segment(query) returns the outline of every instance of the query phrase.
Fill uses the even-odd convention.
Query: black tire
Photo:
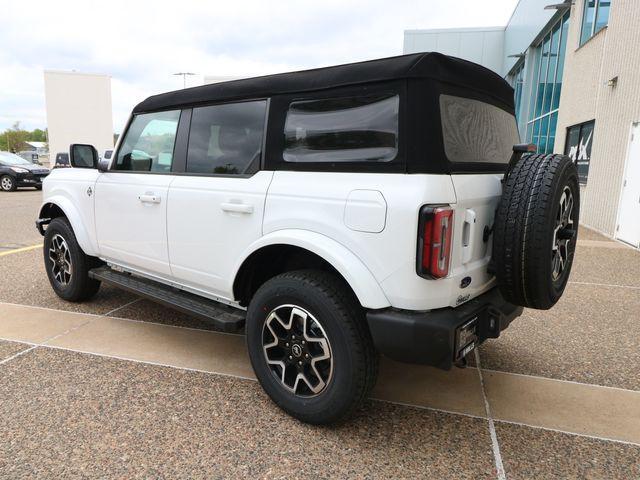
[[[93,297],[99,290],[100,282],[89,278],[88,273],[90,269],[100,265],[99,259],[87,255],[83,252],[67,219],[63,217],[59,217],[52,220],[48,226],[45,234],[43,252],[46,272],[53,290],[59,297],[72,302],[79,302]],[[67,248],[57,248],[62,245],[61,238]],[[55,266],[52,258],[60,261]],[[60,258],[60,252],[67,252],[62,254]],[[65,258],[68,263],[64,264]]]
[[[38,190],[42,190],[42,185],[39,185],[35,186],[35,189]]]
[[[325,424],[336,423],[348,418],[368,395],[375,384],[378,370],[378,356],[374,348],[365,320],[364,311],[351,291],[341,278],[327,272],[311,270],[301,270],[281,274],[269,280],[259,288],[249,305],[246,324],[248,350],[253,368],[260,383],[272,400],[282,409],[299,420],[313,424]],[[264,343],[274,339],[267,330],[266,323],[272,311],[281,312],[294,305],[310,314],[309,325],[314,326],[319,322],[322,332],[328,340],[331,359],[331,368],[321,362],[317,370],[325,374],[324,387],[315,394],[302,381],[295,393],[286,388],[279,377],[282,371],[279,367],[271,368],[267,362],[267,350],[263,348]],[[288,361],[287,368],[296,376],[308,366],[297,367],[295,358]],[[283,361],[294,356],[293,342],[290,349],[283,347]],[[309,371],[316,388],[322,383]],[[306,354],[297,355],[301,362]],[[313,342],[307,341],[307,348],[311,348]]]
[[[574,256],[579,222],[579,190],[577,169],[571,159],[562,155],[533,154],[524,156],[517,162],[506,181],[496,216],[493,240],[493,262],[499,287],[504,297],[513,304],[536,309],[550,309],[562,295],[568,280]],[[569,209],[569,199],[573,200]]]
[[[17,190],[17,183],[15,178],[10,175],[3,175],[1,176],[0,177],[0,189],[4,191],[13,191]]]

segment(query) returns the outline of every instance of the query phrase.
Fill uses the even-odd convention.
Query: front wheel
[[[8,175],[4,175],[0,177],[0,188],[4,191],[15,191],[17,188],[17,183],[16,181],[12,176]]]
[[[58,296],[66,300],[76,302],[88,299],[96,294],[100,286],[100,282],[89,278],[88,271],[99,264],[99,260],[84,253],[78,243],[71,227],[66,218],[54,218],[46,229],[43,251],[46,272],[53,289]]]
[[[363,310],[343,280],[327,272],[308,270],[301,270],[278,275],[261,286],[249,305],[246,329],[249,354],[256,376],[266,392],[277,405],[291,415],[305,422],[316,424],[334,423],[346,419],[356,409],[371,390],[377,377],[378,359],[366,323]]]

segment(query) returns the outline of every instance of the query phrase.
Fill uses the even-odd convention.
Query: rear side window
[[[168,173],[171,169],[176,132],[180,116],[180,110],[168,111],[136,115],[133,120],[126,134],[122,146],[118,151],[118,155],[113,169],[124,171]]]
[[[501,108],[478,100],[448,95],[440,95],[440,107],[443,138],[446,155],[450,162],[463,163],[508,163],[511,157],[513,145],[519,143],[519,137],[515,117]]]
[[[398,95],[377,95],[292,102],[285,121],[285,146],[283,154],[285,162],[390,162],[396,157],[398,149],[398,129],[399,99]]]
[[[226,104],[203,107],[193,109],[188,148],[186,171],[190,173],[209,174],[251,174],[259,170],[263,140],[266,109],[266,101],[247,102]]]

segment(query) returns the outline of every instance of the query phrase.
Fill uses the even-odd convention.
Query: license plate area
[[[482,314],[479,312],[474,314],[466,321],[456,329],[455,335],[454,356],[454,361],[461,360],[478,346],[478,328]]]

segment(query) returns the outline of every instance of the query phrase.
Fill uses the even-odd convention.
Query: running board
[[[217,328],[225,332],[235,332],[244,327],[245,315],[242,311],[199,296],[155,281],[132,275],[128,273],[116,271],[107,266],[103,266],[89,270],[89,277],[127,291],[210,323]]]

